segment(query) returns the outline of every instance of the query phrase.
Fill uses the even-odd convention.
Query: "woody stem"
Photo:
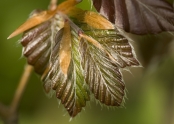
[[[33,69],[32,66],[28,65],[27,65],[24,70],[24,72],[22,76],[18,86],[16,90],[15,94],[10,106],[7,106],[1,103],[0,104],[0,116],[3,120],[5,124],[18,124],[18,108],[23,94],[26,86],[28,82],[30,76]]]

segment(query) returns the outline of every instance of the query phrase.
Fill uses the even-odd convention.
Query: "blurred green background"
[[[174,40],[164,35],[157,35],[152,38],[141,37],[139,42],[134,42],[140,62],[146,67],[134,68],[130,69],[131,73],[123,70],[123,74],[127,88],[127,97],[125,107],[121,108],[108,108],[99,104],[96,104],[95,100],[91,101],[80,114],[69,123],[70,118],[63,106],[58,104],[59,102],[55,97],[47,98],[43,90],[39,76],[33,73],[30,79],[20,105],[19,123],[24,124],[93,124],[174,124],[174,52],[173,48],[174,48],[173,42],[168,42]],[[9,105],[12,99],[25,65],[26,61],[24,57],[22,57],[22,48],[18,41],[22,35],[18,36],[9,40],[6,39],[11,33],[27,19],[30,12],[37,8],[46,9],[50,1],[48,0],[28,0],[1,0],[0,3],[0,101],[7,105]],[[78,6],[85,9],[91,9],[90,0],[85,0]],[[151,43],[159,47],[152,47]],[[0,124],[3,122],[0,119]],[[167,45],[163,44],[167,42]],[[162,49],[167,49],[168,51],[164,50]]]

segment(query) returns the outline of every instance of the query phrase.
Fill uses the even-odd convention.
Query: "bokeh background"
[[[25,91],[20,106],[19,113],[19,122],[22,124],[174,124],[174,49],[173,36],[170,34],[161,34],[153,36],[145,36],[137,37],[133,43],[137,54],[143,66],[143,67],[134,68],[130,69],[131,73],[127,71],[123,70],[123,74],[127,89],[127,97],[124,108],[108,108],[96,103],[95,100],[88,102],[88,104],[82,112],[77,117],[70,121],[70,118],[66,111],[55,97],[47,98],[43,90],[39,76],[34,73],[32,75]],[[50,0],[0,0],[0,102],[2,102],[6,105],[10,104],[26,63],[25,59],[22,55],[22,48],[18,41],[22,35],[18,36],[9,40],[6,39],[11,33],[27,19],[30,12],[36,8],[47,9]],[[90,0],[84,0],[78,6],[84,9],[91,9],[91,5]],[[0,124],[3,123],[0,119]],[[172,1],[168,0],[172,3]]]

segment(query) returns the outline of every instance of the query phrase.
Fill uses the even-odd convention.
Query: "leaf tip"
[[[7,41],[8,40],[12,38],[11,35],[7,37]]]
[[[7,39],[7,40],[12,38],[17,35],[16,32],[14,32],[8,36]]]

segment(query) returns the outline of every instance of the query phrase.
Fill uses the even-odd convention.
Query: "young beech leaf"
[[[127,66],[138,66],[139,64],[138,60],[136,58],[132,48],[129,42],[120,32],[115,29],[106,30],[102,30],[96,29],[97,30],[93,30],[93,32],[89,31],[89,30],[85,32],[86,34],[91,36],[92,37],[101,44],[106,51],[108,51],[113,58],[115,63],[121,68],[123,68]]]
[[[50,84],[48,85],[44,85],[45,89],[49,89],[50,88],[55,90],[57,98],[59,98],[64,105],[67,110],[72,117],[76,116],[86,104],[86,101],[90,100],[89,99],[89,92],[87,89],[87,85],[85,82],[84,76],[84,72],[81,63],[82,57],[80,53],[80,43],[78,35],[75,33],[71,33],[74,31],[68,27],[66,23],[63,29],[63,33],[58,33],[59,36],[55,39],[57,43],[56,44],[53,49],[49,67],[49,71],[44,72],[43,82],[46,84]],[[62,55],[60,54],[67,54],[64,59],[66,59],[65,63],[61,63],[62,61]],[[64,42],[69,42],[64,46],[63,47]],[[70,62],[67,67],[66,63],[70,61]],[[66,72],[65,70],[61,68],[65,68],[66,66]],[[62,48],[64,53],[61,52]],[[66,35],[71,35],[69,36],[64,36]],[[65,65],[63,65],[61,64],[65,64]],[[67,48],[68,45],[68,50]]]
[[[139,66],[139,63],[134,53],[134,51],[128,40],[116,29],[115,29],[113,24],[99,14],[92,12],[87,11],[83,11],[79,9],[82,12],[76,14],[67,16],[62,13],[56,13],[53,17],[46,21],[24,32],[21,42],[23,46],[23,53],[27,60],[30,65],[33,65],[35,70],[41,77],[43,84],[46,93],[50,93],[55,92],[56,96],[61,102],[64,106],[68,112],[70,116],[74,117],[86,106],[86,102],[90,100],[90,93],[94,94],[95,98],[105,105],[112,106],[120,106],[123,104],[125,95],[125,84],[120,70],[125,67],[130,66]],[[91,21],[87,20],[88,16]],[[103,23],[105,26],[100,27]],[[101,22],[96,20],[103,20]],[[93,18],[96,17],[97,19]]]
[[[103,51],[87,41],[82,39],[81,42],[81,49],[83,57],[82,56],[83,59],[82,64],[85,71],[85,76],[86,82],[89,86],[90,89],[94,95],[96,99],[98,99],[100,102],[110,106],[119,106],[121,105],[123,101],[123,97],[125,96],[125,90],[124,92],[125,86],[125,85],[123,82],[121,74],[119,68],[115,62],[111,60],[107,54]]]
[[[165,0],[93,0],[93,4],[97,11],[99,12],[113,23],[115,23],[116,27],[120,28],[128,32],[136,34],[142,34],[153,33],[151,34],[159,33],[163,31],[174,31],[174,25],[173,27],[174,21],[174,13],[172,5],[171,5]]]
[[[49,62],[50,56],[52,50],[50,49],[54,46],[55,42],[54,39],[57,33],[64,25],[65,24],[61,21],[63,20],[60,15],[55,15],[54,18],[52,18],[49,20],[35,27],[24,32],[23,36],[21,40],[21,44],[24,46],[23,51],[24,56],[28,57],[27,58],[28,63],[34,66],[35,71],[40,74],[42,74]]]

